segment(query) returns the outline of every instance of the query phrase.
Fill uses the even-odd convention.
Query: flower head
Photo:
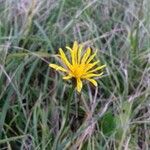
[[[80,43],[80,45],[75,41],[72,48],[68,47],[66,47],[70,52],[70,59],[68,58],[67,57],[64,52],[60,47],[59,52],[59,56],[64,66],[63,67],[55,64],[49,64],[49,66],[56,70],[61,71],[65,73],[65,75],[63,78],[63,79],[68,80],[72,78],[74,78],[76,81],[76,88],[78,92],[80,92],[82,88],[83,84],[82,85],[82,80],[86,80],[90,81],[93,85],[97,86],[97,84],[96,80],[93,79],[93,77],[100,77],[103,73],[101,70],[107,65],[98,66],[99,61],[93,61],[93,60],[96,55],[96,51],[93,55],[90,48],[87,48],[85,53],[83,55],[82,52],[83,47]],[[97,72],[100,71],[100,73]]]

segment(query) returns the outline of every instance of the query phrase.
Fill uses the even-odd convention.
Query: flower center
[[[75,78],[79,78],[86,72],[85,69],[85,65],[83,64],[78,64],[74,65],[71,71],[73,75]]]

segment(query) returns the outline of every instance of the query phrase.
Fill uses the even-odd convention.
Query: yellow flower
[[[92,61],[96,55],[96,51],[94,54],[91,54],[91,49],[89,48],[87,48],[85,53],[83,55],[82,52],[83,47],[80,43],[80,45],[75,41],[72,48],[68,47],[66,47],[70,52],[71,61],[69,61],[69,60],[62,49],[60,47],[59,52],[60,53],[59,55],[62,62],[64,66],[64,67],[54,64],[49,64],[49,66],[56,70],[58,70],[63,72],[67,75],[62,78],[66,80],[73,78],[76,80],[76,88],[78,92],[80,92],[82,88],[82,81],[80,80],[87,80],[94,84],[93,85],[97,86],[97,82],[92,78],[95,77],[100,77],[103,73],[102,71],[99,73],[96,72],[99,71],[105,67],[107,65],[98,66],[96,65],[100,62],[98,61],[96,61],[92,62]]]

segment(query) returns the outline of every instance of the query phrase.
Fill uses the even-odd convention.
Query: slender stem
[[[72,88],[69,93],[69,94],[66,107],[65,118],[63,120],[60,131],[57,136],[53,147],[53,150],[57,150],[58,148],[58,142],[60,141],[61,137],[62,136],[65,129],[65,127],[67,123],[69,117],[70,109],[71,102],[73,94],[74,88]]]
[[[69,116],[71,103],[72,98],[73,94],[74,88],[72,88],[69,93],[69,97],[67,101],[66,109],[64,123],[62,133],[64,129],[66,124],[67,124],[67,123]]]
[[[126,136],[128,131],[129,125],[128,125],[130,120],[130,116],[131,114],[133,101],[132,100],[129,104],[128,109],[128,113],[125,115],[127,115],[125,120],[124,120],[123,124],[126,124],[126,126],[123,130],[123,131],[120,143],[118,149],[118,150],[122,150],[124,141],[125,141]]]
[[[123,146],[124,141],[126,134],[127,130],[126,128],[123,132],[120,143],[118,149],[119,150],[121,150]]]

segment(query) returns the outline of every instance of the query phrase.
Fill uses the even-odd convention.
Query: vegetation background
[[[146,150],[150,149],[150,4],[149,0],[49,0],[0,0],[0,150],[47,150],[56,149],[63,150],[67,149],[72,150],[78,149],[89,150]],[[74,93],[72,99],[70,108],[69,119],[65,126],[62,135],[60,129],[64,118],[66,103],[69,98],[68,94],[72,83],[63,81],[61,75],[48,67],[49,62],[56,62],[55,55],[61,46],[64,50],[66,45],[71,46],[74,40],[82,43],[86,46],[90,46],[93,50],[98,49],[97,59],[100,59],[102,63],[108,65],[102,78],[98,80],[98,88],[95,88],[88,83],[85,83],[81,95]]]

